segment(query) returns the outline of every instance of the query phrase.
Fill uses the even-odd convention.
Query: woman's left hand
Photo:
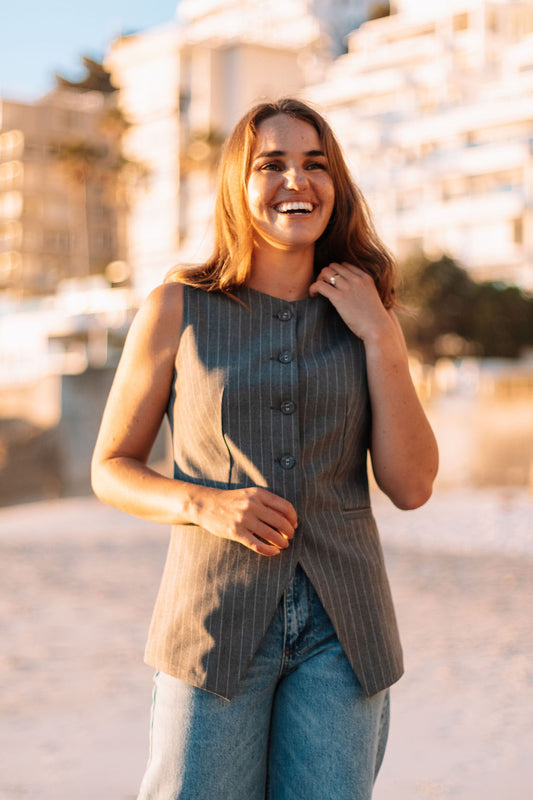
[[[351,331],[364,342],[367,376],[372,412],[372,420],[370,449],[374,474],[380,487],[399,508],[417,508],[429,498],[438,465],[438,451],[436,442],[410,377],[407,350],[399,323],[393,311],[384,307],[372,277],[353,265],[333,263],[322,269],[316,280],[310,287],[311,296],[322,295],[328,298]]]
[[[382,302],[372,277],[359,268],[346,262],[341,263],[333,263],[322,269],[314,283],[309,287],[310,296],[322,295],[328,298],[351,331],[363,340],[371,338],[373,334],[391,327],[391,317]]]

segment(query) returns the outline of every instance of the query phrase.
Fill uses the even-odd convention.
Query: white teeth
[[[313,212],[313,206],[310,202],[296,201],[292,201],[290,202],[284,202],[280,203],[275,206],[276,210],[280,213],[285,213],[301,211],[309,212]]]

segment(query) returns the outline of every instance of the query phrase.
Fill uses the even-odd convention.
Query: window
[[[512,221],[513,229],[513,240],[515,244],[520,245],[523,243],[523,218],[519,217],[520,218],[516,218]]]
[[[67,252],[70,248],[70,237],[68,231],[46,231],[44,238],[44,245],[47,250]]]
[[[456,32],[467,30],[469,26],[469,13],[461,13],[453,16],[453,31]]]
[[[20,253],[12,251],[4,253],[0,253],[0,276],[3,281],[7,280],[15,272],[22,266],[22,259]]]
[[[22,239],[22,227],[19,221],[10,221],[6,222],[0,222],[0,249],[4,250],[9,249],[17,248],[20,246]]]
[[[22,131],[12,130],[0,134],[0,157],[2,160],[7,159],[13,159],[21,156],[24,148],[24,136]]]
[[[0,164],[0,191],[12,188],[20,188],[22,183],[23,169],[22,163],[19,161],[9,161],[3,164]]]
[[[457,176],[451,177],[445,179],[442,184],[442,196],[444,200],[449,200],[456,197],[460,197],[465,195],[467,191],[467,186],[466,179],[461,176]]]
[[[9,191],[0,196],[0,216],[9,219],[14,219],[21,216],[23,205],[22,193],[18,191]]]

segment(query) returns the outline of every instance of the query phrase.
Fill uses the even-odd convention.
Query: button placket
[[[286,472],[293,470],[297,462],[298,434],[298,422],[296,413],[296,404],[291,398],[297,391],[298,380],[295,359],[296,335],[296,315],[293,309],[286,307],[281,309],[274,315],[283,323],[292,322],[287,326],[283,324],[281,330],[280,349],[276,357],[281,366],[281,395],[278,408],[282,415],[287,420],[280,432],[281,437],[279,441],[281,452],[278,458],[278,465]],[[288,444],[292,452],[284,450]]]

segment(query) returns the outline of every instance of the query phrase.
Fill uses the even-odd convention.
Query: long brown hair
[[[335,200],[333,212],[326,229],[315,245],[315,275],[328,263],[346,261],[359,267],[373,277],[384,305],[388,308],[394,306],[395,261],[376,233],[366,201],[351,177],[339,144],[330,126],[320,114],[306,103],[292,98],[285,98],[277,101],[258,104],[242,117],[227,140],[220,160],[214,222],[214,251],[204,265],[192,268],[176,267],[169,272],[166,281],[177,281],[202,289],[230,292],[245,283],[251,271],[253,243],[253,229],[246,190],[257,131],[263,121],[281,114],[306,122],[314,127],[321,143],[333,183]]]

